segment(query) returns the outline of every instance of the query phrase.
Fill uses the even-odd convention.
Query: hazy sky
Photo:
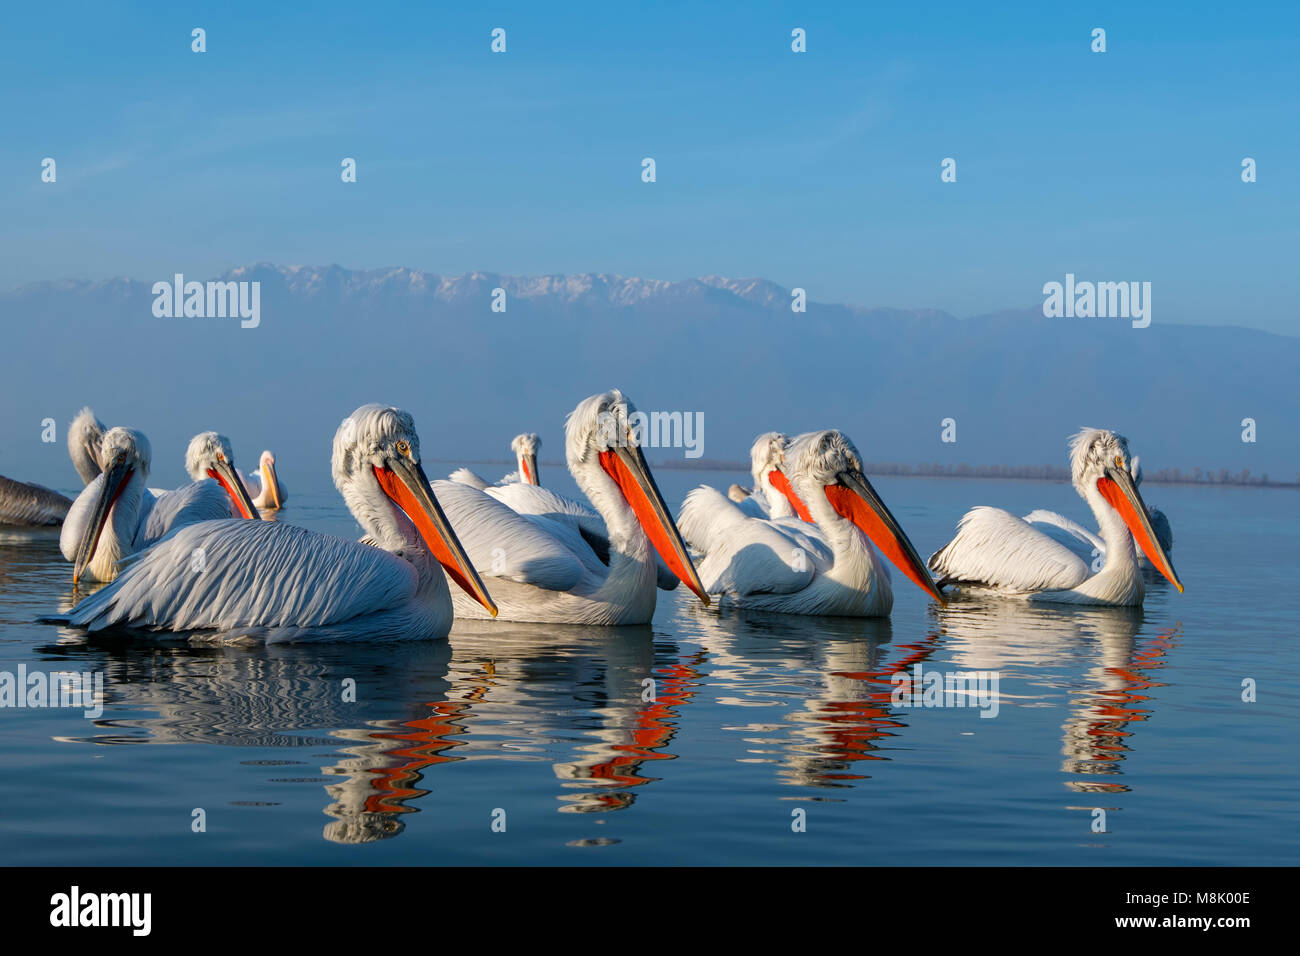
[[[721,12],[697,3],[460,5],[319,2],[282,10],[265,4],[8,4],[0,33],[0,288],[42,278],[207,276],[250,261],[525,274],[600,271],[673,279],[708,274],[767,277],[821,301],[942,308],[960,316],[1041,302],[1043,283],[1073,272],[1082,279],[1152,281],[1156,321],[1240,324],[1295,334],[1300,272],[1296,267],[1300,133],[1297,112],[1300,15],[1295,4],[1087,4],[843,4],[843,9],[757,2]],[[191,28],[207,29],[207,53],[191,53]],[[358,182],[340,182],[342,158],[357,159]],[[40,182],[42,158],[57,160],[57,183]],[[939,182],[944,157],[957,160],[957,183]],[[493,27],[506,29],[507,53],[489,51]],[[1106,28],[1107,53],[1090,51],[1092,28]],[[807,53],[790,51],[792,28],[807,30]],[[1257,160],[1258,182],[1241,182],[1242,158]],[[656,159],[657,183],[641,182],[641,159]]]

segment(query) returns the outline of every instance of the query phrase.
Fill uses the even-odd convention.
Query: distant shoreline
[[[947,465],[937,464],[869,463],[864,468],[868,475],[895,477],[918,477],[948,479],[1003,479],[1054,482],[1067,482],[1071,479],[1068,470],[1059,466]],[[1163,469],[1156,471],[1143,471],[1143,484],[1158,485],[1190,485],[1202,487],[1232,487],[1300,489],[1300,481],[1289,482],[1270,480],[1267,473],[1256,476],[1245,470],[1234,474],[1225,469],[1214,471],[1194,468],[1189,475],[1180,469]],[[749,476],[751,466],[746,462],[702,459],[664,459],[649,462],[655,470],[733,472]],[[432,462],[460,465],[513,466],[513,461],[503,459],[469,460],[427,459]],[[565,468],[565,462],[557,460],[541,461],[542,467]]]

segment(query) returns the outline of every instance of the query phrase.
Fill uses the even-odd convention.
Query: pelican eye
[[[1122,456],[1117,455],[1114,460],[1114,462],[1117,468],[1123,469],[1124,465]]]
[[[409,455],[410,448],[408,443],[404,440],[399,440],[396,445],[396,448],[399,453],[403,455]]]

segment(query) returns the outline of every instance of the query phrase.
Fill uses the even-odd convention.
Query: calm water
[[[1291,491],[1146,486],[1147,497],[1170,515],[1184,596],[1157,582],[1140,610],[1047,610],[1004,601],[934,607],[898,572],[892,621],[846,621],[704,612],[682,589],[662,597],[653,627],[607,630],[504,624],[458,625],[448,642],[409,646],[230,649],[95,641],[32,620],[66,603],[71,576],[53,533],[0,533],[0,669],[101,671],[107,700],[97,720],[77,710],[0,708],[0,863],[11,864],[672,864],[1296,864],[1300,859],[1296,804],[1300,678],[1289,606],[1296,592],[1298,495]],[[1068,486],[1025,482],[880,478],[876,485],[924,555],[943,543],[967,506],[1052,507],[1084,521],[1086,508]],[[974,708],[893,706],[888,675],[918,662],[929,671],[997,670],[1002,698],[993,720]],[[336,495],[293,499],[281,519],[354,537],[357,529]],[[657,477],[670,503],[700,480],[724,485],[740,476],[661,471]],[[194,809],[206,813],[206,833],[191,832]],[[1241,701],[1246,678],[1257,684],[1257,702]],[[1105,832],[1093,832],[1096,807],[1105,810]],[[644,679],[655,680],[655,700],[643,701]],[[343,699],[347,680],[356,682],[356,702]]]

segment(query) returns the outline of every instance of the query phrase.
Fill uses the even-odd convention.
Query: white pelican
[[[259,510],[278,510],[288,498],[287,491],[277,478],[275,455],[269,450],[264,450],[259,459],[259,467],[257,472],[247,476],[240,472],[239,477],[251,496],[254,504]],[[259,481],[257,493],[253,495],[253,486],[252,481],[255,476]]]
[[[452,623],[452,603],[443,569],[490,614],[496,609],[432,492],[420,463],[419,441],[409,412],[372,403],[359,408],[340,425],[333,442],[332,469],[334,481],[350,510],[375,543],[374,547],[282,523],[223,519],[185,526],[131,560],[115,581],[71,609],[65,623],[92,631],[114,626],[163,631],[211,631],[207,638],[230,643],[307,641],[440,639],[446,636]]]
[[[522,514],[499,499],[514,487],[502,485],[499,496],[455,481],[438,481],[433,486],[480,573],[489,579],[503,620],[598,625],[648,624],[656,605],[656,551],[674,574],[708,603],[686,548],[656,485],[628,418],[636,409],[617,389],[585,399],[566,421],[566,456],[570,472],[597,512],[605,531],[603,555],[584,532],[581,516],[557,512]],[[483,617],[481,610],[459,594],[453,596],[458,617]]]
[[[769,432],[758,436],[751,448],[751,472],[754,483],[754,491],[748,493],[738,485],[732,485],[728,490],[728,497],[739,504],[744,512],[751,517],[779,519],[798,517],[811,523],[812,519],[803,503],[793,491],[786,476],[781,470],[789,440],[785,435],[777,432]]]
[[[799,435],[787,447],[774,494],[788,483],[791,509],[805,508],[815,525],[794,518],[753,518],[718,491],[706,486],[695,489],[686,498],[679,519],[685,538],[702,557],[699,570],[709,592],[723,593],[736,607],[785,613],[861,617],[887,616],[892,609],[893,597],[889,571],[872,543],[914,582],[942,604],[944,600],[911,543],[862,472],[861,457],[849,439],[840,431],[828,430]]]
[[[67,440],[70,457],[84,485],[88,484],[103,470],[98,458],[106,427],[96,418],[90,407],[83,407],[68,427]]]
[[[515,483],[521,483],[540,486],[537,462],[537,454],[541,446],[541,440],[536,433],[521,433],[511,440],[511,448],[516,457],[516,471],[506,475],[495,485],[491,485],[484,479],[469,469],[464,467],[458,469],[449,476],[449,480],[483,490],[493,487],[502,487]]]
[[[1045,509],[1035,509],[1022,519],[1067,547],[1097,571],[1104,562],[1106,551],[1105,542],[1097,535],[1065,516]],[[1146,510],[1156,539],[1167,555],[1172,552],[1173,540],[1171,525],[1165,514],[1153,505],[1147,505]],[[1131,468],[1134,484],[1140,488],[1142,481],[1142,473],[1138,457],[1134,456],[1131,461]],[[1145,553],[1139,549],[1137,555],[1138,564],[1147,568],[1153,567]]]
[[[1084,429],[1071,438],[1071,471],[1074,488],[1091,508],[1098,521],[1105,558],[1101,569],[1093,574],[1088,561],[1039,527],[998,508],[977,507],[961,518],[955,538],[930,557],[929,567],[940,574],[940,585],[951,584],[982,588],[1044,602],[1135,607],[1143,602],[1145,587],[1136,559],[1134,540],[1154,565],[1181,593],[1184,588],[1157,536],[1133,476],[1133,469],[1126,439],[1107,429]]]
[[[151,463],[151,445],[140,431],[115,426],[105,433],[96,459],[105,467],[85,488],[72,505],[63,524],[59,545],[65,558],[74,563],[74,584],[84,576],[96,581],[111,581],[116,576],[120,559],[139,551],[181,525],[238,514],[256,518],[258,513],[235,475],[229,441],[211,431],[194,437],[187,450],[186,465],[194,483],[156,495],[146,487]]]
[[[535,456],[529,469],[526,461],[521,458],[520,474],[528,473],[534,479],[530,482],[517,480],[514,475],[508,475],[498,485],[482,487],[483,491],[522,515],[532,515],[562,522],[576,530],[603,563],[608,564],[610,551],[609,532],[602,517],[588,506],[539,485]],[[656,550],[653,556],[656,568],[657,586],[663,590],[674,590],[680,581]],[[463,467],[449,479],[464,484],[472,484],[465,476],[478,477]],[[521,435],[514,440],[527,439],[534,453],[541,444],[536,435]]]
[[[59,493],[40,485],[22,482],[0,476],[0,525],[9,525],[35,527],[46,526],[56,526],[62,523],[72,504],[72,500]]]
[[[186,453],[186,470],[196,485],[202,485],[205,479],[216,481],[228,497],[222,500],[229,512],[229,516],[255,520],[259,516],[256,503],[252,501],[235,465],[232,447],[228,438],[213,431],[199,433],[191,440]],[[160,508],[170,495],[184,493],[193,486],[187,485],[174,492],[167,492],[158,499]]]

